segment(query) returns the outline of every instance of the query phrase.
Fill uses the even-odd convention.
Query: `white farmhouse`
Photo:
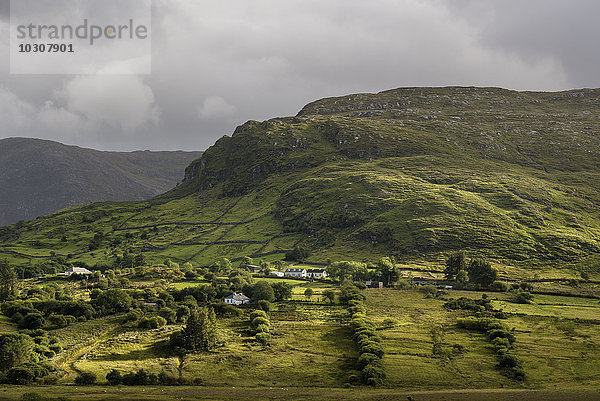
[[[307,271],[306,269],[298,268],[289,268],[284,272],[285,276],[292,277],[298,277],[303,278],[307,277]]]
[[[279,277],[284,277],[284,272],[273,270],[271,270],[269,274],[269,275]]]
[[[70,276],[73,274],[84,275],[88,275],[93,274],[93,272],[85,268],[77,267],[72,267],[63,273],[66,276]]]
[[[250,299],[242,293],[238,293],[234,292],[234,293],[224,298],[224,302],[231,305],[239,305],[246,304],[250,302]]]
[[[312,278],[323,278],[327,277],[327,273],[325,269],[307,269],[307,277]]]

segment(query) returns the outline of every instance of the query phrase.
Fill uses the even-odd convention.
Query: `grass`
[[[483,335],[458,329],[455,325],[455,319],[463,313],[448,311],[443,308],[444,299],[426,298],[418,291],[378,290],[367,290],[367,303],[370,317],[380,323],[389,318],[396,319],[396,326],[379,330],[386,352],[384,362],[388,376],[385,386],[409,388],[484,388],[497,386],[514,387],[520,386],[503,376],[495,368],[497,360],[487,340]],[[557,296],[535,295],[536,304],[527,305],[513,304],[507,301],[508,294],[491,293],[493,305],[509,313],[509,318],[503,322],[513,329],[517,339],[514,352],[523,362],[527,378],[524,385],[528,388],[564,389],[576,383],[583,388],[600,386],[600,376],[598,368],[600,364],[600,321],[592,322],[600,311],[600,304],[597,300]],[[443,349],[450,350],[453,345],[458,344],[466,351],[458,355],[434,355],[430,330],[437,326],[444,327]],[[481,298],[481,292],[450,291],[448,296],[455,298],[462,296]]]
[[[0,400],[17,401],[23,393],[34,392],[56,398],[63,396],[70,400],[79,401],[139,400],[143,401],[182,400],[186,401],[199,400],[280,400],[284,399],[297,400],[370,400],[392,399],[405,400],[411,398],[415,400],[428,401],[501,401],[517,397],[523,401],[591,401],[597,399],[597,392],[565,391],[542,391],[499,389],[471,390],[409,391],[402,389],[357,389],[290,387],[216,387],[187,386],[170,388],[149,386],[142,387],[72,386],[39,387],[33,386],[11,386],[0,388]]]

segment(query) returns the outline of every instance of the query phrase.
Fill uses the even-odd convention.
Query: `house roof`
[[[306,269],[296,268],[289,268],[284,272],[301,272],[306,271]]]
[[[71,267],[64,273],[68,273],[87,274],[91,274],[94,273],[85,268],[77,267]]]
[[[307,269],[307,273],[323,273],[327,270],[325,269]]]
[[[226,297],[225,299],[232,299],[238,301],[249,301],[250,299],[242,293],[235,293],[234,291],[234,293]]]

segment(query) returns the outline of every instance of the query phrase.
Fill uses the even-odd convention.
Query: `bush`
[[[254,318],[258,317],[262,317],[266,319],[268,318],[268,317],[267,313],[263,310],[254,310],[250,315],[250,320],[252,321]]]
[[[75,378],[75,384],[80,385],[91,385],[95,383],[96,381],[96,376],[94,373],[90,372],[84,372]]]
[[[363,353],[359,356],[358,361],[358,365],[360,370],[362,370],[368,365],[379,365],[381,364],[381,360],[377,355],[369,353]]]
[[[159,316],[152,316],[154,317],[140,319],[140,320],[138,324],[138,328],[143,329],[157,329],[157,328],[165,326],[167,322],[163,317]]]
[[[258,326],[263,325],[270,326],[270,323],[268,319],[264,317],[258,316],[251,320],[251,325],[253,328],[257,328]]]
[[[499,338],[505,338],[510,344],[514,343],[515,339],[515,336],[511,333],[507,331],[504,329],[493,329],[488,332],[488,335],[489,339],[493,341],[494,339]]]
[[[379,365],[369,364],[362,369],[361,375],[363,383],[369,385],[376,386],[381,385],[385,377],[385,373],[383,368]]]
[[[521,363],[519,359],[515,356],[507,353],[508,354],[501,355],[499,358],[499,367],[502,368],[511,368],[520,367]]]
[[[24,329],[34,330],[42,328],[45,322],[43,316],[39,313],[28,313],[19,324],[19,328]]]
[[[122,375],[121,374],[118,370],[114,369],[113,369],[106,375],[106,379],[109,385],[115,386],[116,385],[120,385],[123,381]]]
[[[268,313],[269,312],[273,309],[273,307],[271,303],[269,301],[265,300],[259,300],[257,304],[258,308]]]
[[[254,330],[255,333],[268,333],[270,330],[269,326],[264,324],[259,324]]]
[[[26,367],[12,367],[7,373],[6,379],[9,384],[24,385],[31,383],[35,378],[35,373],[30,368]]]
[[[493,281],[489,288],[490,291],[501,292],[505,292],[509,289],[508,288],[507,284],[501,281]]]
[[[519,290],[514,293],[512,299],[513,302],[521,304],[527,304],[532,302],[533,300],[533,296],[530,292]]]
[[[261,344],[265,345],[269,345],[271,342],[272,337],[270,333],[266,332],[260,332],[256,334],[256,338]]]
[[[428,297],[432,297],[436,296],[437,292],[437,288],[433,285],[425,285],[420,287],[419,286],[419,291],[425,294],[427,298]]]
[[[133,322],[137,321],[142,318],[143,314],[142,310],[138,308],[139,309],[134,309],[127,313],[124,319],[125,323],[129,322]]]

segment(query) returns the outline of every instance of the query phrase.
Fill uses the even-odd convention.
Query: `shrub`
[[[152,316],[154,317],[140,319],[140,320],[138,324],[138,328],[143,329],[157,329],[157,328],[165,326],[167,322],[163,317],[159,316]]]
[[[266,319],[268,317],[267,313],[263,310],[259,310],[261,309],[253,311],[250,315],[250,320],[252,320],[257,317],[262,317]]]
[[[78,385],[91,385],[95,383],[96,381],[96,376],[94,373],[90,372],[83,372],[75,378],[74,382]]]
[[[497,280],[497,281],[492,282],[492,283],[489,288],[490,291],[501,292],[506,292],[508,289],[508,287],[506,283]]]
[[[381,385],[385,376],[385,372],[383,368],[379,365],[369,364],[362,369],[361,375],[363,383],[369,385],[376,386]]]
[[[520,290],[514,293],[512,299],[513,302],[521,304],[526,304],[531,303],[533,299],[533,295],[529,292]]]
[[[268,313],[269,312],[273,309],[273,307],[271,303],[269,301],[265,300],[259,300],[257,304],[259,309],[260,309]]]
[[[266,332],[260,332],[256,334],[256,338],[261,344],[265,345],[269,345],[271,342],[272,337],[270,333]]]
[[[137,321],[142,318],[143,314],[142,310],[138,308],[132,310],[128,313],[126,315],[124,319],[124,322],[133,322]]]
[[[368,365],[377,365],[381,364],[381,360],[377,355],[369,353],[363,353],[359,356],[358,361],[358,365],[360,370],[362,370]]]
[[[26,367],[12,367],[7,373],[6,381],[10,384],[23,385],[31,383],[35,378],[35,373],[30,368]]]
[[[437,288],[433,285],[425,285],[420,287],[419,286],[419,291],[425,294],[427,298],[428,297],[432,297],[436,296],[437,292]]]
[[[507,353],[508,354],[501,355],[499,358],[499,367],[502,368],[511,368],[520,367],[521,363],[519,359],[515,356]]]
[[[259,315],[251,320],[251,325],[253,328],[257,328],[259,325],[263,325],[270,326],[270,323],[268,319]]]
[[[264,324],[259,324],[254,330],[255,333],[260,333],[267,332],[267,334],[270,330],[269,326]]]
[[[504,329],[493,329],[488,332],[488,335],[489,339],[493,341],[494,339],[499,338],[504,338],[512,344],[515,340],[515,336],[511,333],[507,331]]]
[[[119,385],[123,382],[123,378],[121,374],[118,370],[114,369],[113,369],[106,375],[106,379],[109,385],[116,386],[114,385]]]

